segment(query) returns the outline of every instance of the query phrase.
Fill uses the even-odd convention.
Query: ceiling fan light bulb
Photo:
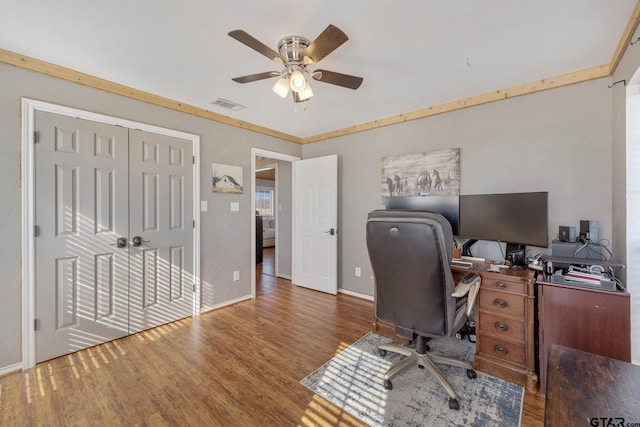
[[[306,84],[306,81],[301,71],[297,70],[296,70],[291,73],[290,78],[290,86],[293,91],[299,92],[303,90]]]
[[[288,94],[289,90],[289,83],[287,79],[285,78],[280,78],[275,84],[273,87],[273,91],[279,96],[285,99]]]
[[[310,85],[306,82],[303,90],[299,92],[299,96],[300,100],[305,100],[309,99],[313,96],[313,92]]]

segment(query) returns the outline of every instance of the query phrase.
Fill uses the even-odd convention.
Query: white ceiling
[[[65,0],[0,0],[0,48],[32,57],[301,138],[328,132],[534,81],[609,63],[636,4],[636,0],[549,0],[527,1],[501,0],[405,0],[396,2],[373,0],[313,0],[304,2],[243,0],[119,0],[99,1]],[[232,81],[232,77],[280,69],[277,64],[226,35],[229,31],[241,28],[276,51],[279,39],[294,34],[313,40],[329,23],[338,26],[350,39],[318,64],[318,68],[364,77],[363,85],[356,91],[312,80],[315,96],[307,103],[294,104],[291,98],[282,99],[271,91],[275,78],[241,85]],[[238,113],[210,104],[219,97],[247,106]]]

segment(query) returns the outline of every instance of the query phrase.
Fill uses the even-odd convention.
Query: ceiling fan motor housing
[[[285,64],[300,65],[303,63],[303,59],[302,54],[309,45],[310,41],[304,37],[296,36],[289,36],[280,40],[278,44],[278,49],[280,54],[285,60]]]

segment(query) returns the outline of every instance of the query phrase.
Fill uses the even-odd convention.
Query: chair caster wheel
[[[473,379],[477,378],[477,374],[474,370],[470,369],[467,369],[467,376],[469,379]]]
[[[459,403],[457,399],[451,398],[449,400],[449,408],[453,410],[459,410]]]
[[[421,369],[424,369],[424,366],[423,365],[419,365],[417,366]]]
[[[384,383],[384,388],[388,390],[392,390],[393,388],[392,382],[389,380],[385,380]]]
[[[378,352],[381,357],[385,357],[387,354],[387,350],[382,349],[378,349]]]

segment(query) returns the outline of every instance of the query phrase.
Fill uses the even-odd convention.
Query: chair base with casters
[[[408,367],[415,365],[422,369],[426,368],[439,382],[449,395],[449,405],[450,409],[459,410],[459,404],[456,393],[442,372],[436,365],[437,363],[466,368],[468,378],[475,379],[477,375],[472,365],[467,362],[453,358],[429,353],[429,348],[427,344],[427,338],[423,336],[418,336],[416,343],[416,349],[390,344],[383,344],[378,347],[379,354],[383,357],[389,352],[400,354],[406,357],[393,365],[389,368],[384,377],[384,387],[390,391],[393,387],[391,379]]]

